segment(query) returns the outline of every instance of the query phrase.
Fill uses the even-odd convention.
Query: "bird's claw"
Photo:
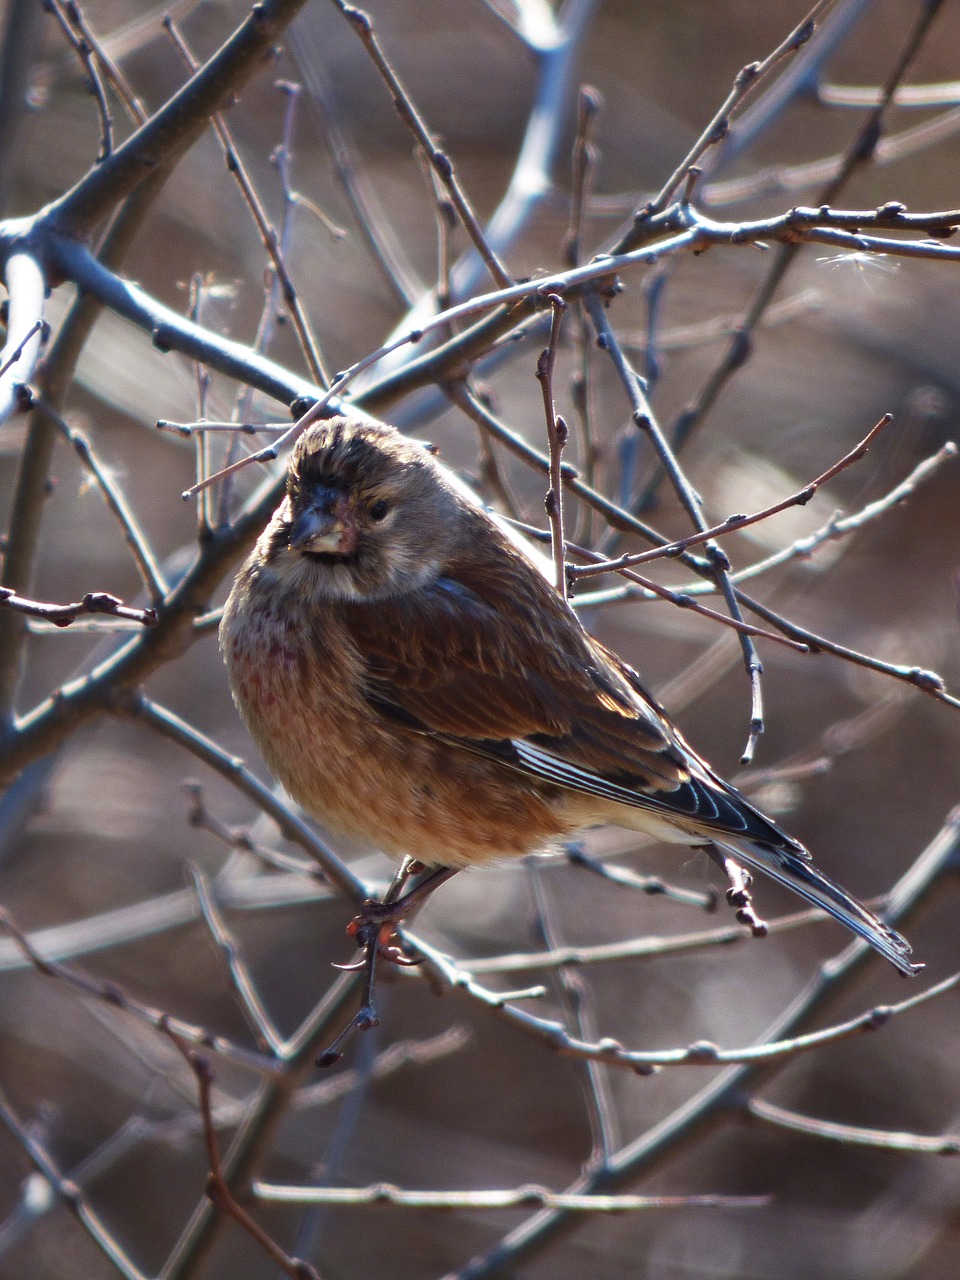
[[[369,900],[363,904],[363,909],[347,926],[347,934],[354,938],[364,955],[360,960],[349,964],[336,965],[335,967],[349,971],[363,968],[371,948],[375,949],[377,956],[400,967],[413,967],[423,962],[423,957],[410,956],[401,944],[392,941],[396,936],[396,927],[401,917],[393,908],[394,904],[384,904]]]

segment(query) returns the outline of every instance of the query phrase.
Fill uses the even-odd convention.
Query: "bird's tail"
[[[912,949],[906,939],[883,922],[839,885],[817,869],[809,859],[785,849],[750,841],[714,840],[736,860],[771,877],[817,906],[821,907],[867,942],[906,976],[913,976],[925,966],[909,961]]]

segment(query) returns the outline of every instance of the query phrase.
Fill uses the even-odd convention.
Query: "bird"
[[[683,846],[708,848],[741,868],[766,874],[839,920],[907,976],[918,972],[908,941],[814,865],[810,852],[728,783],[689,745],[630,665],[590,635],[530,551],[422,444],[383,424],[354,415],[319,420],[300,435],[290,458],[283,498],[236,578],[223,612],[219,639],[236,705],[268,767],[296,803],[331,829],[364,838],[441,879],[462,868],[541,850],[595,825],[610,823]]]

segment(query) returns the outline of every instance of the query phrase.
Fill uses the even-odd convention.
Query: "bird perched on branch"
[[[683,845],[712,847],[733,862],[761,871],[833,915],[907,975],[916,971],[907,941],[814,866],[807,850],[750,804],[687,744],[629,666],[590,636],[532,560],[425,449],[390,427],[339,417],[307,428],[292,453],[284,498],[234,583],[219,635],[237,705],[271,770],[304,809],[333,828],[367,837],[388,852],[418,859],[440,879],[460,868],[533,851],[589,825],[611,823]]]

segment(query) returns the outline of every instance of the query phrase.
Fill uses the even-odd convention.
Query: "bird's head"
[[[462,500],[445,481],[441,470],[424,447],[389,427],[345,418],[333,418],[309,427],[298,441],[289,464],[285,499],[275,514],[266,536],[266,562],[292,586],[302,587],[332,599],[366,601],[384,599],[427,584],[440,574],[446,553],[457,542],[462,522]]]

